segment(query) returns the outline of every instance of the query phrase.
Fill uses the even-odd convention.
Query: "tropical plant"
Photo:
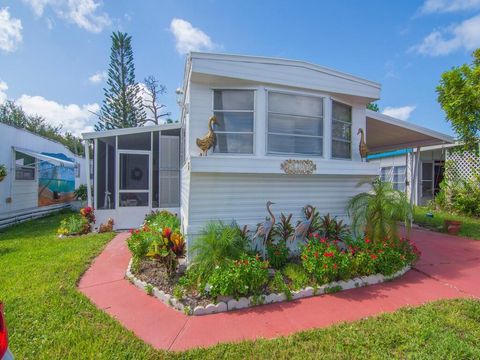
[[[145,258],[148,252],[153,239],[148,232],[145,232],[138,229],[131,231],[131,235],[127,241],[127,245],[132,255],[132,267],[134,271],[138,270],[141,260]]]
[[[262,261],[258,254],[256,257],[244,255],[239,260],[229,260],[221,266],[218,266],[214,268],[206,286],[205,291],[214,298],[221,296],[231,296],[238,298],[242,296],[255,295],[259,295],[268,281],[269,276],[268,269],[268,261]]]
[[[174,214],[165,210],[160,211],[153,211],[145,217],[145,223],[150,227],[162,229],[166,227],[170,229],[173,233],[180,232],[180,219]]]
[[[85,207],[80,209],[80,215],[86,219],[87,219],[88,223],[91,224],[95,223],[95,218],[94,211],[92,207],[86,206],[88,207]]]
[[[7,175],[7,169],[5,165],[4,164],[0,164],[0,178],[6,177]]]
[[[135,80],[135,69],[131,42],[132,38],[127,33],[115,32],[111,36],[112,42],[110,60],[110,67],[108,73],[107,88],[104,89],[105,97],[99,116],[99,121],[95,126],[96,131],[119,128],[134,127],[144,123],[146,119],[146,114],[143,105],[140,86]]]
[[[286,217],[284,213],[281,213],[280,217],[278,222],[276,222],[272,230],[272,237],[283,241],[291,240],[291,238],[294,232],[294,229],[291,223],[292,214],[287,215]]]
[[[394,189],[390,183],[377,179],[373,182],[371,191],[360,193],[349,200],[347,207],[347,212],[351,219],[351,227],[356,235],[360,234],[364,232],[368,238],[374,241],[382,241],[386,238],[398,237],[397,221],[404,221],[408,232],[410,228],[410,222],[412,218],[412,210],[405,194]]]
[[[321,236],[326,238],[330,240],[342,240],[349,235],[349,229],[347,225],[341,220],[336,217],[331,217],[329,213],[319,218],[318,232],[320,232]]]
[[[196,274],[197,280],[201,282],[205,282],[213,271],[218,266],[223,266],[231,260],[236,260],[246,253],[248,247],[248,243],[242,235],[238,227],[236,226],[227,225],[220,221],[213,221],[206,224],[206,226],[201,230],[200,234],[191,247],[193,257],[191,262],[190,271]]]
[[[287,277],[290,282],[290,288],[293,290],[298,290],[306,287],[310,282],[309,276],[301,265],[296,263],[289,263],[282,269],[282,273]]]

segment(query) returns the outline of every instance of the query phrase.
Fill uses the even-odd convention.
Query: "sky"
[[[151,0],[0,0],[0,101],[13,100],[28,113],[42,115],[49,122],[75,134],[92,130],[97,120],[93,113],[98,112],[104,96],[105,77],[108,68],[112,31],[124,31],[132,36],[137,81],[141,83],[146,76],[154,75],[168,90],[160,99],[172,114],[172,119],[178,119],[179,111],[176,101],[175,89],[182,86],[185,58],[188,51],[204,51],[277,57],[307,61],[382,83],[380,111],[407,121],[453,135],[436,98],[435,88],[443,71],[470,61],[472,51],[480,45],[480,0],[430,0],[416,1],[352,0],[348,1],[218,0],[165,0],[161,1]]]

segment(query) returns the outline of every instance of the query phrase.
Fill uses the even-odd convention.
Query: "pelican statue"
[[[214,130],[213,131],[213,126],[214,122],[216,125],[217,121],[217,120],[215,116],[211,116],[208,122],[208,133],[202,138],[197,138],[196,141],[197,146],[201,149],[201,156],[207,156],[207,154],[208,150],[212,148],[214,145],[216,140],[216,136]]]
[[[294,240],[304,240],[311,225],[315,214],[315,209],[314,207],[310,205],[306,205],[305,208],[306,210],[310,210],[310,216],[309,218],[302,221],[299,221],[291,238],[292,242]]]
[[[359,128],[357,134],[357,135],[361,135],[361,137],[359,145],[359,152],[361,156],[361,158],[366,158],[366,157],[368,153],[368,148],[365,141],[364,130],[361,128]]]
[[[264,238],[263,243],[263,257],[265,260],[266,245],[270,236],[271,231],[275,223],[275,217],[270,208],[274,203],[270,201],[267,201],[266,206],[268,214],[269,212],[270,217],[266,217],[265,221],[263,223],[259,223],[257,227],[256,233],[254,234],[253,239],[255,241],[257,237],[262,237]]]

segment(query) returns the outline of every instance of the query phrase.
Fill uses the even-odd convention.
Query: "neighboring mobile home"
[[[346,218],[345,205],[352,196],[369,189],[369,184],[380,172],[378,164],[366,162],[360,155],[360,128],[364,131],[366,144],[373,153],[404,148],[448,143],[452,142],[452,137],[368,110],[365,105],[380,98],[380,84],[341,72],[300,61],[257,57],[193,52],[187,59],[184,77],[181,122],[173,136],[180,137],[178,153],[173,156],[174,146],[161,147],[163,136],[171,136],[172,125],[110,131],[85,134],[85,139],[96,139],[96,182],[94,200],[99,218],[114,217],[119,228],[139,226],[143,215],[153,208],[179,209],[183,230],[189,241],[197,235],[207,221],[217,219],[229,222],[234,219],[241,225],[248,225],[251,231],[266,215],[265,203],[269,200],[275,203],[272,207],[275,214],[292,213],[295,221],[302,217],[302,209],[307,203],[317,207],[320,213]],[[162,187],[162,183],[172,184],[161,172],[164,150],[166,161],[178,160],[181,173],[179,190],[170,185]],[[195,139],[204,137],[208,130],[208,119],[214,115],[218,121],[212,128],[216,134],[216,146],[203,157]],[[162,204],[162,196],[171,196],[179,201]],[[127,145],[121,145],[121,136],[135,136]],[[137,133],[147,134],[142,141]],[[109,210],[104,206],[107,195]],[[110,176],[105,181],[106,168]],[[106,192],[104,181],[109,184]]]
[[[81,184],[86,184],[86,173],[87,169],[84,158],[74,154],[62,144],[19,128],[0,123],[0,163],[6,166],[8,175],[0,182],[0,227],[11,223],[18,219],[33,217],[37,214],[44,214],[51,210],[64,206],[73,200],[73,191]]]

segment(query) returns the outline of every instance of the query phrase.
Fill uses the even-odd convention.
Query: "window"
[[[254,91],[250,90],[214,90],[214,114],[218,120],[214,127],[217,139],[214,151],[216,153],[226,153],[249,154],[253,154],[254,110]]]
[[[351,159],[351,125],[352,127],[351,107],[347,105],[334,101],[332,101],[332,158],[347,159]]]
[[[394,189],[404,192],[405,191],[406,171],[406,166],[395,166],[393,170],[393,185]]]
[[[381,177],[380,175],[382,181],[391,183],[394,189],[404,192],[405,191],[406,171],[406,166],[392,166],[388,167],[382,167],[381,170]]]
[[[322,156],[323,152],[323,98],[288,94],[272,92],[268,92],[268,153],[273,154],[290,154],[313,155]]]
[[[36,166],[36,159],[30,156],[19,152],[15,152],[15,180],[35,180]]]

